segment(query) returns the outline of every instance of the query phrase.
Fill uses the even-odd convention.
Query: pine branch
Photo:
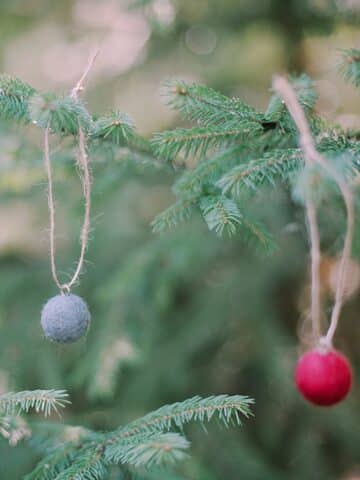
[[[10,446],[15,446],[21,441],[30,437],[32,432],[26,423],[24,419],[19,416],[4,416],[0,415],[0,435],[8,441]]]
[[[151,225],[154,233],[162,233],[171,229],[175,227],[189,219],[199,197],[195,196],[191,196],[188,198],[181,199],[156,216]]]
[[[224,175],[216,184],[225,193],[230,193],[234,196],[239,196],[244,189],[251,189],[255,190],[261,185],[265,183],[274,185],[277,179],[288,180],[290,174],[295,170],[302,166],[302,154],[299,148],[283,150],[275,150],[265,154],[262,158],[253,160],[247,163],[236,166]]]
[[[242,146],[237,146],[226,149],[210,159],[202,161],[193,169],[186,171],[175,183],[173,188],[176,194],[200,194],[205,185],[215,182],[221,174],[223,174],[229,167],[235,163],[239,163],[239,161],[243,156],[246,149]]]
[[[260,124],[246,120],[242,120],[230,129],[223,126],[186,129],[177,129],[156,134],[152,139],[152,143],[155,153],[167,160],[172,160],[181,153],[185,157],[200,155],[205,155],[210,148],[213,149],[220,147],[225,147],[231,143],[247,140],[262,134],[263,130]]]
[[[105,451],[105,458],[107,462],[111,463],[127,465],[137,468],[143,467],[149,469],[175,463],[182,460],[187,456],[185,452],[191,445],[182,434],[171,432],[166,433],[158,432],[148,434],[136,436],[108,446]]]
[[[28,101],[31,96],[35,94],[35,89],[18,79],[2,73],[0,76],[0,117],[6,119],[14,119],[18,121],[30,122],[30,118],[28,108]]]
[[[241,240],[260,255],[268,255],[276,251],[277,247],[272,237],[262,223],[253,219],[243,215],[242,218],[242,223],[240,231],[240,236]]]
[[[14,393],[10,392],[0,396],[0,412],[6,415],[13,415],[20,412],[27,412],[33,408],[37,413],[42,412],[45,416],[49,416],[52,412],[58,412],[58,408],[63,408],[66,404],[70,403],[68,399],[68,394],[63,390],[37,390],[33,391],[26,391]]]
[[[252,122],[256,121],[260,122],[263,118],[256,110],[236,98],[229,98],[204,85],[190,84],[177,80],[169,80],[164,85],[163,94],[166,99],[166,103],[185,116],[188,120],[196,121],[200,124],[207,127],[222,125],[224,129],[230,129],[235,128],[239,122],[246,121]]]
[[[57,448],[41,460],[33,471],[25,476],[23,480],[53,480],[64,471],[70,467],[74,460],[78,452],[74,444],[69,442]]]
[[[343,76],[346,81],[353,83],[356,87],[360,87],[360,49],[352,48],[353,49],[342,50],[342,55],[338,63],[339,69]]]
[[[114,463],[133,468],[151,468],[158,467],[181,460],[186,457],[186,451],[190,445],[184,436],[174,432],[168,432],[175,427],[183,429],[184,425],[193,420],[202,424],[216,418],[219,422],[226,426],[242,424],[240,414],[247,418],[251,415],[250,405],[254,402],[247,397],[236,395],[232,396],[220,395],[206,398],[196,397],[170,405],[166,405],[155,411],[113,432],[106,434],[88,433],[75,442],[67,442],[59,446],[40,462],[34,471],[23,480],[101,480],[107,476],[107,465]]]
[[[81,455],[73,461],[71,462],[70,466],[61,471],[57,476],[53,477],[56,480],[103,480],[107,475],[108,471],[102,457],[102,451],[97,449],[93,450],[90,450]]]
[[[298,77],[293,77],[289,79],[294,89],[296,95],[300,103],[306,112],[310,112],[314,107],[317,100],[318,96],[314,88],[314,83],[310,77],[304,74]],[[271,98],[264,117],[271,121],[277,121],[285,114],[285,119],[290,120],[287,110],[279,95],[276,92]]]
[[[49,126],[51,131],[63,135],[77,135],[80,126],[86,133],[90,130],[92,123],[92,118],[80,100],[69,96],[59,97],[52,94],[35,94],[29,100],[29,111],[32,122],[43,128]]]
[[[125,427],[117,430],[109,441],[110,444],[122,439],[128,437],[142,433],[161,432],[165,432],[170,430],[174,427],[181,429],[188,423],[193,421],[203,423],[208,422],[216,417],[220,422],[226,426],[233,424],[238,425],[242,425],[240,414],[248,418],[251,414],[250,406],[254,401],[248,397],[237,395],[232,396],[224,395],[203,398],[196,396],[182,402],[178,402],[170,405],[166,405],[129,424]]]
[[[221,195],[209,195],[201,198],[199,206],[205,220],[210,230],[214,230],[220,237],[225,232],[230,236],[234,234],[239,226],[242,222],[242,215],[239,210],[237,205],[233,200]]]
[[[119,111],[115,110],[106,115],[99,118],[95,121],[92,131],[92,136],[95,138],[99,138],[110,141],[119,146],[127,146],[130,142],[134,141],[135,136],[134,125],[129,116]]]

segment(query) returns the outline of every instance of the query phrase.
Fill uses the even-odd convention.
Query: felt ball
[[[84,335],[85,335],[89,327],[91,316],[86,303],[83,299],[76,295],[72,294],[60,294],[49,299],[42,309],[41,316],[41,326],[46,337],[53,341],[61,343],[71,343],[76,341]]]
[[[343,400],[351,389],[352,379],[352,373],[350,364],[347,358],[341,353],[333,349],[325,351],[318,349],[314,349],[304,354],[298,361],[295,372],[295,379],[297,387],[305,399],[316,405],[325,406],[331,406]]]

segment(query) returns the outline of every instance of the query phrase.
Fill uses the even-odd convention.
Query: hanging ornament
[[[311,176],[309,175],[310,184],[305,190],[305,205],[311,248],[311,301],[310,316],[312,323],[312,332],[315,348],[307,352],[299,359],[295,371],[295,379],[296,385],[301,394],[309,401],[317,405],[326,406],[331,406],[343,400],[351,389],[352,377],[350,363],[344,355],[333,348],[333,339],[338,323],[344,299],[354,292],[354,285],[348,285],[351,271],[353,277],[358,275],[351,261],[351,253],[354,230],[355,215],[353,193],[345,178],[317,151],[306,118],[293,89],[287,80],[281,77],[276,77],[274,81],[274,88],[281,96],[298,129],[300,136],[300,145],[303,151],[305,162],[305,166],[310,172],[314,165],[321,167],[336,183],[342,195],[346,209],[347,219],[347,225],[343,250],[340,260],[335,263],[336,268],[330,268],[329,285],[334,295],[334,303],[328,329],[325,335],[322,335],[321,315],[321,261],[320,238],[316,215],[316,208],[313,197],[313,190],[316,186],[316,182],[311,185]]]
[[[323,351],[319,348],[307,352],[300,358],[297,364],[295,372],[295,379],[297,387],[305,399],[316,405],[325,406],[331,406],[343,400],[350,391],[352,382],[352,375],[350,363],[346,357],[341,353],[335,350]]]
[[[80,237],[81,241],[80,254],[75,271],[70,281],[66,283],[61,283],[58,277],[55,260],[55,205],[54,201],[49,139],[50,133],[50,126],[45,127],[44,140],[44,160],[48,182],[48,202],[50,221],[50,255],[52,276],[55,283],[61,292],[47,301],[43,308],[41,315],[41,324],[45,337],[53,341],[61,343],[71,343],[77,341],[86,334],[89,328],[91,317],[86,302],[78,296],[71,293],[71,288],[78,280],[83,266],[88,239],[90,224],[91,186],[91,179],[86,148],[86,137],[80,124],[78,125],[79,151],[77,163],[84,197],[84,218]],[[76,99],[84,87],[85,80],[98,54],[98,49],[91,58],[84,73],[72,91],[70,97]]]
[[[86,334],[90,324],[90,313],[84,300],[78,296],[73,294],[60,294],[48,300],[44,306],[41,315],[41,325],[46,338],[59,343],[71,343],[76,341]]]

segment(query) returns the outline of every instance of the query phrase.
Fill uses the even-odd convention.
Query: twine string
[[[353,192],[344,179],[338,172],[316,149],[306,117],[292,87],[286,78],[281,76],[276,76],[273,81],[273,88],[280,95],[296,125],[300,137],[299,142],[304,154],[305,162],[309,165],[318,164],[330,175],[338,186],[343,198],[346,210],[347,224],[344,243],[336,286],[335,299],[331,314],[330,323],[326,335],[321,338],[320,313],[321,302],[320,293],[320,260],[321,256],[319,235],[316,217],[316,211],[309,192],[306,196],[305,206],[308,220],[311,246],[311,314],[313,325],[313,330],[321,345],[327,348],[331,348],[343,304],[344,297],[346,273],[351,256],[352,243],[354,234],[355,214]]]
[[[53,179],[50,156],[50,124],[45,128],[44,135],[44,162],[47,175],[48,187],[48,201],[50,232],[50,259],[51,271],[53,279],[62,294],[70,293],[72,287],[77,281],[81,273],[84,263],[88,242],[90,226],[91,198],[91,177],[87,152],[86,136],[79,122],[78,135],[78,142],[79,152],[77,158],[77,163],[84,199],[84,216],[81,230],[80,239],[81,244],[79,256],[75,270],[69,282],[61,283],[57,272],[56,263],[55,218],[55,205],[53,189]],[[72,90],[70,96],[75,99],[84,88],[85,81],[92,67],[99,52],[99,48],[92,54],[84,72],[75,86]]]

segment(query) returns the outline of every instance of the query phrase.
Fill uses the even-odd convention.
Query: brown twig
[[[326,334],[322,339],[322,344],[329,348],[332,346],[333,339],[338,323],[343,303],[345,284],[345,276],[351,255],[352,242],[354,233],[355,214],[354,205],[353,192],[344,179],[330,163],[317,151],[303,110],[299,103],[294,91],[287,79],[280,76],[276,76],[273,81],[273,88],[282,98],[298,129],[300,137],[299,141],[304,154],[305,160],[308,165],[316,164],[322,167],[333,179],[337,184],[342,195],[345,204],[347,216],[347,226],[336,289],[335,300],[331,315],[330,325]],[[317,225],[315,208],[312,202],[310,193],[306,199],[306,207],[309,225],[311,245],[312,269],[312,303],[311,310],[314,332],[320,333],[320,275],[319,271],[320,255],[320,250],[318,229]]]

